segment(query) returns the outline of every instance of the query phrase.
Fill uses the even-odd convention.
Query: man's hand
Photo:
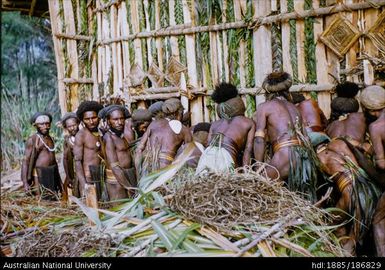
[[[28,195],[32,195],[31,190],[31,185],[27,184],[29,183],[24,183],[24,189],[26,194]],[[33,186],[33,183],[32,184]]]
[[[73,181],[74,183],[73,179],[72,179],[68,177],[66,177],[64,182],[64,186],[68,186],[67,187],[72,189],[73,187]]]

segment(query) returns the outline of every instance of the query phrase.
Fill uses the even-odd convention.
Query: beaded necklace
[[[51,148],[46,144],[42,138],[39,133],[36,133],[40,140],[48,151],[50,152],[54,152],[56,149],[56,145],[52,148]],[[48,135],[51,139],[53,142],[53,138]]]

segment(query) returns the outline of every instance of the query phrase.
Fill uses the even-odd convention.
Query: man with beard
[[[106,183],[110,201],[128,198],[128,191],[132,191],[132,187],[136,186],[135,173],[132,163],[131,154],[129,150],[129,143],[125,138],[123,133],[124,131],[124,127],[125,119],[129,117],[129,112],[125,107],[118,105],[111,105],[103,109],[105,114],[102,117],[107,119],[108,130],[103,137],[106,149]]]
[[[315,202],[317,198],[316,193],[318,172],[316,155],[312,149],[308,138],[303,135],[302,118],[300,113],[294,104],[292,104],[289,89],[292,84],[291,76],[285,72],[273,72],[266,77],[262,86],[266,92],[266,101],[258,106],[254,119],[256,126],[254,145],[254,156],[257,161],[263,161],[264,157],[265,147],[267,140],[271,142],[273,146],[273,155],[269,163],[278,170],[279,174],[273,169],[267,166],[267,173],[270,178],[274,179],[279,178],[286,181],[290,190],[300,192],[309,200]]]
[[[244,116],[245,108],[244,104],[241,98],[238,94],[238,90],[234,85],[227,83],[222,83],[217,85],[212,95],[213,101],[217,103],[217,111],[218,115],[221,119],[212,123],[208,139],[209,145],[202,155],[199,161],[196,172],[198,174],[206,171],[223,172],[227,172],[233,169],[241,166],[250,165],[253,146],[253,138],[255,131],[255,125],[252,120]]]
[[[84,126],[75,136],[74,156],[75,161],[76,175],[79,182],[80,192],[81,196],[86,196],[86,187],[91,189],[96,188],[97,195],[97,199],[101,199],[101,179],[102,179],[100,167],[102,158],[101,151],[102,142],[101,137],[102,135],[98,128],[99,123],[98,112],[102,109],[102,105],[95,101],[84,101],[79,106],[76,113],[79,119],[80,119]],[[90,198],[93,204],[95,203],[94,198]]]
[[[322,165],[322,169],[330,178],[335,183],[337,202],[335,206],[348,214],[337,213],[338,217],[335,222],[340,222],[348,220],[354,215],[354,220],[339,228],[335,231],[338,237],[345,237],[341,242],[344,248],[355,256],[357,249],[357,242],[361,247],[371,223],[372,218],[379,195],[379,190],[370,180],[368,175],[360,166],[359,158],[356,147],[362,149],[366,149],[364,142],[366,127],[365,119],[363,114],[358,112],[359,106],[358,101],[354,98],[358,91],[358,86],[350,81],[339,85],[336,87],[337,97],[332,100],[331,106],[332,110],[331,121],[327,129],[328,134],[332,140],[328,144],[318,146],[317,153]]]
[[[25,191],[29,193],[40,195],[45,199],[54,200],[58,192],[62,190],[62,185],[55,156],[55,150],[56,148],[53,140],[49,134],[50,126],[51,128],[52,116],[48,113],[37,112],[32,117],[30,122],[36,129],[38,131],[27,139],[25,150],[25,156],[22,163],[21,178],[23,182]],[[36,188],[36,193],[34,192]]]
[[[79,126],[80,122],[76,114],[71,112],[65,114],[60,121],[62,126],[69,134],[64,136],[63,159],[63,165],[66,176],[64,183],[64,189],[68,187],[72,189],[72,195],[79,198],[80,196],[79,182],[78,181],[75,173],[75,169],[73,149],[75,144],[75,136],[79,130]]]
[[[162,106],[162,110],[166,118],[156,120],[151,123],[142,138],[136,150],[135,161],[137,172],[141,178],[149,173],[163,168],[172,163],[177,151],[182,144],[191,142],[192,138],[188,128],[182,125],[180,121],[182,117],[183,109],[180,99],[172,98],[167,100],[166,100]]]
[[[369,86],[362,91],[360,98],[362,106],[366,113],[377,119],[369,125],[369,131],[371,139],[372,140],[377,168],[381,171],[381,175],[376,179],[378,184],[382,187],[382,192],[385,188],[385,179],[384,175],[385,171],[385,101],[385,89],[379,86]],[[373,236],[375,243],[377,254],[380,257],[385,257],[385,192],[383,192],[377,205],[373,218]]]

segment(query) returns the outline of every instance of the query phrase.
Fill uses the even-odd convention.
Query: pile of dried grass
[[[46,232],[39,230],[33,232],[25,235],[22,239],[19,240],[15,246],[15,256],[36,257],[74,257],[91,255],[101,257],[111,256],[111,248],[114,244],[111,237],[107,234],[101,234],[88,227],[83,227],[76,230],[57,231],[53,230]]]
[[[179,182],[183,184],[173,190],[173,194],[170,205],[173,210],[181,214],[188,219],[197,221],[203,224],[209,225],[220,230],[229,231],[242,227],[246,228],[251,231],[258,231],[261,226],[270,226],[279,222],[285,217],[289,215],[312,224],[324,225],[329,217],[324,211],[315,207],[309,202],[284,187],[282,182],[268,179],[262,171],[265,165],[262,164],[257,172],[251,169],[246,170],[242,173],[237,172],[224,174],[211,174],[196,176],[184,174],[179,176]]]

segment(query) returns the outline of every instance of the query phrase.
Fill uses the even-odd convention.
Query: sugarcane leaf
[[[185,230],[177,239],[174,246],[173,245],[173,250],[177,248],[186,238],[189,233],[201,227],[201,225],[194,223]],[[199,249],[200,248],[196,249],[199,250]]]
[[[168,251],[172,251],[174,246],[176,242],[176,240],[167,230],[164,226],[155,220],[154,219],[151,223],[152,226],[154,230],[157,234],[160,239],[167,249]]]
[[[155,204],[156,204],[160,206],[165,206],[166,204],[164,199],[163,196],[162,196],[157,192],[154,191],[151,193],[154,199]]]
[[[102,224],[99,218],[99,215],[97,210],[89,207],[84,204],[77,198],[71,195],[70,194],[70,199],[78,205],[86,216],[100,229],[102,226]]]

